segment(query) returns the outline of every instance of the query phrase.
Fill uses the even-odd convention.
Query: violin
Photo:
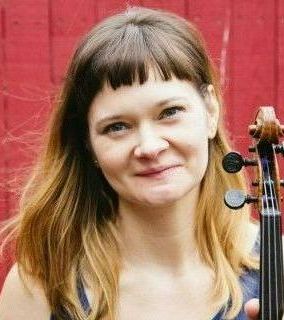
[[[283,137],[284,133],[284,128],[276,117],[274,107],[260,107],[257,113],[254,124],[249,126],[249,133],[253,139],[253,145],[248,149],[255,155],[254,159],[245,159],[237,152],[229,152],[223,159],[222,163],[225,170],[230,173],[235,173],[241,170],[243,166],[254,166],[257,179],[251,184],[257,189],[254,195],[246,195],[242,190],[230,190],[226,192],[224,199],[225,204],[232,209],[238,209],[242,207],[247,203],[253,203],[258,212],[260,219],[260,263],[259,296],[260,307],[259,320],[281,320],[283,316],[284,305],[283,264],[282,233],[280,203],[281,202],[280,187],[284,185],[284,180],[280,180],[276,154],[282,154],[284,157],[284,143],[279,143],[279,138]]]

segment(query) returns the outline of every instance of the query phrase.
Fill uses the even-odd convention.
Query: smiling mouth
[[[174,172],[181,167],[180,165],[176,165],[176,166],[169,167],[162,170],[149,173],[143,174],[139,174],[136,176],[143,177],[161,178],[167,176],[172,173]]]

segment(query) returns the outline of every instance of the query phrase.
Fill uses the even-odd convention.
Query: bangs
[[[92,29],[76,51],[69,75],[74,91],[78,112],[85,114],[84,109],[89,107],[96,94],[107,84],[114,90],[122,86],[129,86],[135,83],[143,84],[148,80],[150,72],[157,78],[167,81],[173,77],[178,79],[191,81],[198,89],[203,84],[212,83],[210,63],[197,33],[193,27],[188,24],[186,20],[181,21],[169,14],[167,21],[151,14],[140,14],[136,12],[130,14],[111,17]]]
[[[166,81],[170,79],[174,76],[180,79],[194,80],[196,82],[202,82],[196,71],[196,67],[191,60],[192,53],[185,41],[181,47],[180,43],[181,39],[158,29],[147,25],[139,26],[131,23],[115,32],[109,40],[92,58],[92,68],[93,75],[100,75],[95,79],[100,82],[100,89],[104,83],[108,83],[114,90],[123,85],[131,85],[136,82],[142,84],[148,80],[150,69],[157,76]]]

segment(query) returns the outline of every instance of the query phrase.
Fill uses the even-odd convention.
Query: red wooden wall
[[[16,184],[23,168],[30,164],[36,149],[36,142],[50,112],[52,101],[62,81],[68,60],[79,38],[93,25],[106,16],[123,9],[128,5],[139,5],[154,8],[163,8],[177,13],[193,21],[203,32],[212,56],[220,70],[227,107],[226,121],[238,149],[245,152],[248,141],[247,128],[257,107],[261,105],[275,105],[280,119],[284,120],[282,114],[284,110],[284,2],[280,0],[234,0],[128,0],[0,0],[0,221],[12,214],[13,205],[17,202],[17,194],[8,190]],[[0,261],[0,287],[9,265],[10,259]]]

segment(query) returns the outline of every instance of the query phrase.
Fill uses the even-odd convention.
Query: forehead
[[[101,117],[114,112],[120,112],[124,110],[129,110],[134,111],[135,107],[139,108],[140,110],[154,105],[161,101],[176,97],[182,100],[187,100],[190,104],[194,104],[202,102],[202,99],[198,91],[193,83],[187,80],[180,80],[173,76],[171,80],[164,81],[153,72],[149,72],[148,80],[144,83],[142,85],[136,82],[129,86],[121,86],[115,90],[109,85],[105,83],[101,91],[96,96],[92,102],[90,110],[90,115],[93,117]]]

